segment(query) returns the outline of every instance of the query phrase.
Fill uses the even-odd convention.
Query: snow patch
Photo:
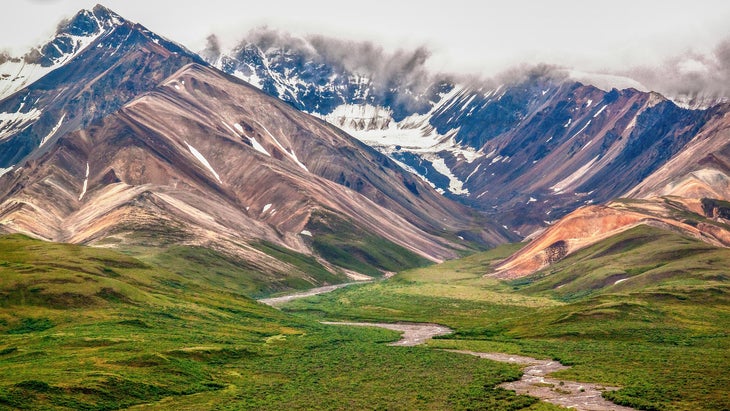
[[[228,125],[225,121],[221,121],[222,124],[230,131],[235,135],[237,135],[235,130]]]
[[[110,28],[102,23],[94,14],[90,15],[96,20],[99,31],[88,36],[76,36],[65,33],[51,37],[45,44],[51,44],[62,54],[54,60],[52,65],[45,67],[38,64],[27,64],[24,59],[20,58],[15,61],[10,60],[0,65],[0,100],[34,83],[41,78],[52,71],[64,65],[77,55],[83,51],[94,41],[106,32]],[[68,53],[63,53],[54,42],[58,38],[71,42],[74,46],[72,51]],[[114,17],[112,19],[114,27],[121,24],[118,18]]]
[[[263,207],[262,212],[262,213],[266,213],[272,206],[272,204],[270,203],[268,204],[267,204]]]
[[[268,156],[271,156],[271,154],[254,138],[246,135],[242,126],[238,123],[234,123],[233,125],[236,131],[248,139],[254,149]],[[225,122],[222,123],[235,134],[235,131],[228,126]]]
[[[20,112],[10,113],[6,112],[0,113],[0,140],[14,135],[16,132],[21,131],[28,127],[40,117],[42,113],[40,110],[34,108],[27,112]]]
[[[439,101],[432,106],[430,111],[424,114],[413,114],[396,123],[392,116],[392,110],[368,104],[347,104],[337,107],[331,114],[321,117],[328,122],[338,126],[368,145],[375,147],[392,147],[399,146],[405,149],[432,153],[455,147],[447,147],[445,143],[458,132],[458,129],[448,131],[443,134],[438,133],[429,121],[437,113],[445,111],[462,100],[465,87],[457,85],[450,92],[441,94]],[[477,152],[473,151],[468,153],[462,153],[470,163]]]
[[[468,175],[465,181],[466,182],[468,182],[471,177],[478,172],[482,165],[483,164],[478,164],[476,168]]]
[[[86,193],[88,184],[89,171],[90,171],[89,167],[89,163],[87,161],[86,168],[85,179],[83,183],[82,191],[79,197],[80,202]]]
[[[308,168],[304,164],[300,162],[296,155],[292,150],[288,150],[283,147],[276,137],[262,124],[256,121],[257,124],[262,127],[267,134],[271,137],[275,144],[299,166],[306,171],[309,172]]]
[[[197,160],[213,174],[218,181],[218,182],[222,184],[222,182],[217,172],[213,168],[204,156],[195,148],[185,141],[185,143],[188,147],[189,151],[195,156]]]
[[[469,190],[463,187],[464,183],[455,176],[445,163],[445,160],[442,158],[437,158],[432,161],[432,165],[435,170],[449,179],[449,191],[454,194],[459,195],[469,195]]]
[[[604,105],[604,106],[600,108],[598,112],[596,112],[593,116],[593,118],[595,118],[599,115],[606,109],[608,105]]]
[[[620,279],[614,282],[614,285],[621,283],[629,279],[627,278],[623,278],[625,279]]]
[[[65,112],[61,117],[59,121],[49,133],[48,135],[43,138],[39,146],[40,147],[42,147],[58,130],[62,124],[64,119],[65,119]]]
[[[592,120],[589,120],[582,128],[571,137],[571,139],[575,137],[582,132],[590,125]]]
[[[248,137],[254,149],[268,156],[271,156],[269,152],[254,138],[252,137]]]
[[[11,167],[5,168],[0,167],[0,177],[1,177],[7,173],[13,170],[14,168],[14,166],[9,166]]]
[[[311,237],[313,236],[311,232],[307,230],[303,230],[299,233],[302,235],[306,236]]]

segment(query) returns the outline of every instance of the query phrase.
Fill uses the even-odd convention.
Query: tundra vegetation
[[[730,408],[727,377],[730,319],[728,284],[730,251],[654,228],[638,227],[576,253],[531,276],[507,282],[488,277],[492,264],[517,250],[520,245],[509,245],[438,265],[407,270],[389,279],[290,302],[277,311],[248,297],[256,284],[238,288],[228,286],[235,269],[227,264],[205,276],[185,275],[185,270],[164,268],[156,258],[136,258],[109,250],[43,242],[18,235],[0,237],[0,409],[117,409],[135,406],[141,409],[434,409],[549,410],[558,408],[495,386],[521,377],[520,367],[441,350],[452,349],[501,352],[557,359],[573,368],[558,373],[556,377],[623,387],[603,395],[617,403],[647,410],[714,410]],[[456,331],[418,347],[390,347],[386,343],[399,339],[396,332],[373,328],[322,325],[321,320],[436,322]],[[302,269],[320,270],[313,261],[299,259]]]

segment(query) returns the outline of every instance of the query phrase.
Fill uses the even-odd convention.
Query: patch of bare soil
[[[340,288],[355,284],[360,284],[367,281],[358,281],[360,282],[347,283],[332,285],[310,289],[306,291],[283,296],[263,299],[257,300],[260,302],[275,307],[281,304],[294,300],[330,292]]]
[[[365,326],[376,327],[403,332],[402,336],[400,340],[388,345],[395,346],[415,346],[423,343],[434,336],[445,335],[454,332],[447,327],[436,324],[420,323],[416,324],[412,323],[369,323],[347,322],[321,322],[324,324],[334,325]]]

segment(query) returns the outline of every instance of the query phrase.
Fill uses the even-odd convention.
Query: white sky
[[[390,49],[426,45],[434,52],[430,65],[439,70],[493,74],[517,63],[552,63],[590,71],[620,70],[628,66],[657,64],[667,57],[689,51],[708,52],[720,41],[730,37],[730,0],[533,0],[369,0],[358,2],[335,0],[204,0],[168,2],[145,0],[0,0],[0,47],[18,55],[52,35],[59,20],[100,2],[124,17],[197,51],[203,47],[206,35],[215,32],[225,44],[232,45],[250,29],[261,25],[301,34],[316,33],[357,40],[371,40]]]

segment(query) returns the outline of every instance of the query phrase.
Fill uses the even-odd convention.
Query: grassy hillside
[[[576,253],[531,276],[512,282],[515,288],[529,294],[549,296],[565,301],[575,301],[588,296],[605,293],[664,292],[692,293],[700,289],[726,284],[730,281],[728,250],[714,247],[705,243],[666,231],[642,225],[622,233]]]
[[[730,250],[710,247],[704,243],[651,227],[639,227],[579,252],[551,267],[530,277],[511,282],[502,282],[483,276],[491,271],[491,264],[515,251],[514,245],[435,266],[403,272],[388,282],[362,286],[293,302],[285,306],[285,310],[332,319],[351,319],[371,321],[434,321],[453,327],[457,333],[431,342],[432,347],[508,352],[557,359],[575,367],[557,374],[568,379],[622,386],[621,390],[606,395],[616,402],[642,409],[693,410],[730,409],[730,378],[725,371],[730,365],[730,271]]]
[[[162,249],[133,249],[131,254],[152,265],[162,267],[189,280],[244,294],[256,298],[285,290],[306,289],[321,285],[347,282],[348,278],[343,273],[332,273],[320,264],[316,259],[270,243],[260,242],[253,246],[278,260],[283,268],[277,271],[270,269],[266,271],[242,260],[208,248],[185,246],[174,246]]]
[[[335,265],[364,274],[376,277],[382,276],[384,271],[395,272],[405,269],[430,265],[430,261],[386,239],[365,230],[328,212],[316,212],[310,218],[306,228],[314,235],[311,241],[312,247],[321,257]]]
[[[268,241],[257,241],[248,245],[272,257],[271,263],[257,265],[238,257],[206,247],[184,246],[169,243],[149,242],[149,246],[118,246],[120,250],[151,265],[163,267],[186,279],[241,293],[256,298],[294,290],[302,290],[324,285],[343,283],[350,281],[343,269],[353,271],[374,277],[381,277],[384,272],[393,272],[405,269],[430,265],[432,262],[398,245],[342,219],[331,213],[318,212],[313,215],[307,228],[313,236],[305,236],[304,241],[308,242],[317,257],[299,253]],[[139,236],[147,232],[135,231],[135,235]],[[145,234],[154,239],[155,232]]]
[[[397,339],[395,332],[378,329],[327,326],[303,317],[293,317],[244,297],[243,288],[230,287],[238,278],[217,282],[225,276],[185,275],[108,250],[42,242],[18,235],[0,237],[0,409],[22,409],[113,410],[137,405],[141,409],[405,409],[439,409],[553,410],[535,399],[492,387],[501,382],[519,378],[519,368],[421,347],[389,347],[383,343]],[[226,265],[211,268],[225,271]]]

